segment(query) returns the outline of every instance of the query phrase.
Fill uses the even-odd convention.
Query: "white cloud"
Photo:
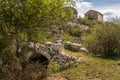
[[[77,9],[78,13],[79,16],[84,17],[84,13],[86,13],[86,11],[87,11],[93,7],[93,4],[89,2],[85,2],[82,0],[78,1],[77,0],[75,8]]]
[[[115,19],[116,16],[120,18],[120,14],[119,9],[120,11],[119,7],[109,6],[105,6],[107,7],[102,6],[102,7],[93,8],[96,10],[100,12],[104,15],[104,21],[112,21],[114,17]]]
[[[83,2],[85,0],[74,0],[77,2]]]
[[[78,15],[82,17],[83,18],[84,18],[84,14],[89,10],[91,9],[94,10],[101,12],[104,16],[104,21],[112,21],[112,19],[116,17],[116,16],[120,18],[120,7],[119,9],[120,5],[118,4],[119,5],[114,5],[114,4],[110,6],[101,6],[103,5],[99,6],[94,6],[91,2],[87,2],[83,0],[75,0],[76,2],[76,7],[75,8],[77,9],[78,13]],[[94,1],[95,1],[96,0],[94,0]],[[117,7],[116,8],[116,6],[117,6]]]
[[[108,10],[103,10],[103,14],[106,15],[110,15],[114,14],[115,11],[111,9],[106,9]]]
[[[98,9],[100,10],[96,9],[104,15],[104,21],[112,21],[113,17],[115,17],[116,14],[114,10],[112,9]]]
[[[77,8],[81,8],[86,7],[84,8],[89,8],[93,6],[92,3],[88,2],[76,2],[76,4]]]

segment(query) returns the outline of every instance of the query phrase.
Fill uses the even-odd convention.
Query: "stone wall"
[[[103,14],[97,11],[91,10],[89,10],[89,11],[85,13],[85,18],[89,19],[90,20],[103,21]]]
[[[52,64],[53,67],[52,68],[54,71],[54,63],[58,63],[56,64],[59,65],[59,70],[62,70],[67,68],[71,66],[71,65],[74,66],[77,62],[77,61],[76,57],[70,56],[72,55],[68,55],[63,51],[64,47],[64,43],[63,45],[59,39],[58,41],[52,42],[47,42],[44,44],[29,42],[30,43],[25,43],[21,48],[20,54],[25,54],[20,58],[26,62],[30,63],[31,62],[38,62],[47,63],[48,66]]]

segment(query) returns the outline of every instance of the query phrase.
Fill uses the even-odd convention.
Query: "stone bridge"
[[[63,50],[63,45],[59,42],[53,42],[55,43],[51,42],[48,42],[44,44],[29,42],[27,43],[25,43],[21,48],[20,53],[24,55],[25,59],[28,61],[45,61],[45,60],[49,62],[50,62],[52,58],[56,55],[61,54]]]
[[[30,43],[25,43],[21,48],[20,53],[24,55],[25,61],[32,62],[37,62],[47,65],[51,63],[56,62],[60,65],[61,69],[63,69],[67,66],[65,65],[69,65],[70,61],[73,61],[75,63],[77,61],[76,57],[68,55],[63,52],[64,47],[62,43],[60,42],[62,41],[58,41],[54,42],[48,42],[44,44],[29,42]],[[67,45],[70,43],[66,42],[66,46],[70,46],[73,48],[78,49],[82,46],[74,43],[72,44],[71,42],[70,45]]]

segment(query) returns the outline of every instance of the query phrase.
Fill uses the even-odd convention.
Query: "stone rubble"
[[[43,55],[49,62],[49,64],[51,64],[55,62],[60,65],[60,70],[66,69],[67,68],[71,66],[73,66],[78,62],[80,62],[80,58],[78,61],[77,58],[74,56],[69,55],[64,52],[63,51],[65,45],[65,49],[69,48],[73,50],[79,51],[83,51],[88,52],[87,49],[81,47],[83,46],[80,44],[73,43],[69,42],[65,42],[65,44],[63,45],[61,40],[58,40],[54,42],[47,42],[44,44],[30,42],[24,45],[22,49],[21,47],[21,53],[24,53],[24,48],[25,50],[26,48],[24,47],[27,47],[28,51],[25,51],[26,52],[25,55],[26,53],[25,57],[28,62],[29,60],[30,59],[35,58],[39,58],[39,55]]]
[[[84,52],[88,52],[88,50],[86,48],[82,47],[82,44],[79,44],[66,41],[64,44],[65,49],[71,50],[74,51]]]

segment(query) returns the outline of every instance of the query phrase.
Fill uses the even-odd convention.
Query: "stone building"
[[[85,13],[85,19],[86,17],[89,21],[90,20],[103,21],[103,14],[97,11],[91,10],[89,10],[89,11]]]

